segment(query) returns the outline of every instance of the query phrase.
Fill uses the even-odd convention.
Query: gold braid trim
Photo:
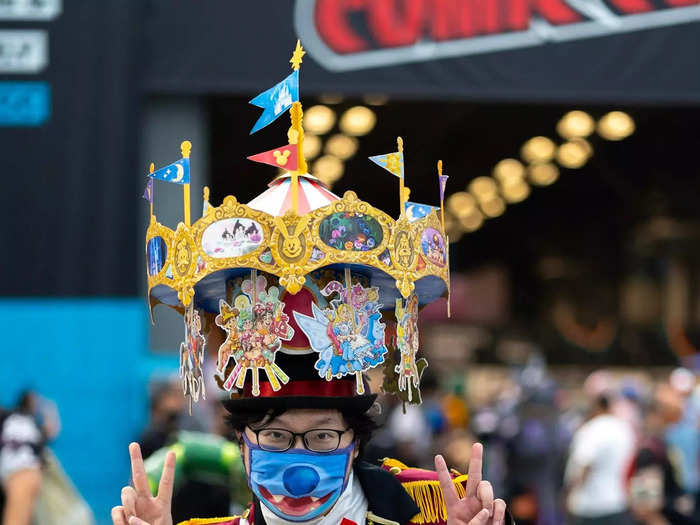
[[[411,523],[415,523],[420,525],[432,523],[447,522],[447,511],[443,494],[440,486],[440,482],[436,480],[425,480],[421,481],[404,482],[402,485],[420,509],[420,513],[415,515],[411,520]],[[460,475],[452,480],[459,498],[465,498],[465,488],[463,483],[467,480],[467,475]]]
[[[204,519],[200,518],[195,518],[185,521],[179,523],[178,525],[212,525],[221,524],[232,521],[236,517],[226,517],[222,518],[208,518]]]

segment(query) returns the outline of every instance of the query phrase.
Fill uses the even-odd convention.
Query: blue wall
[[[0,318],[4,327],[0,373],[0,404],[7,407],[13,405],[20,391],[29,387],[57,403],[62,422],[62,432],[51,446],[70,477],[94,511],[99,523],[111,523],[108,517],[110,508],[119,503],[120,489],[130,478],[127,444],[136,438],[145,424],[147,413],[147,383],[150,376],[176,372],[177,355],[155,356],[148,351],[148,314],[143,299],[129,299],[36,299],[0,300]]]

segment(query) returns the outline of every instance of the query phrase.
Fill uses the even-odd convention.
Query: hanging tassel
[[[414,501],[421,512],[411,519],[411,523],[421,524],[419,525],[434,523],[444,523],[447,519],[447,511],[444,498],[439,481],[430,480],[416,481],[402,483],[404,488]],[[465,498],[465,489],[464,485],[468,475],[462,475],[452,479],[459,498]]]

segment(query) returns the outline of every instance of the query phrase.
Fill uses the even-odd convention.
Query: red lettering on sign
[[[555,25],[573,23],[581,20],[581,16],[574,10],[570,7],[562,0],[530,0],[531,12],[539,14],[548,22]]]
[[[507,27],[511,30],[525,30],[529,27],[530,15],[530,6],[528,0],[506,0],[506,4],[505,8],[507,20]]]
[[[610,0],[614,7],[615,7],[625,14],[631,14],[650,11],[655,10],[651,3],[646,0]]]
[[[351,53],[361,51],[368,48],[367,42],[356,34],[348,22],[348,16],[350,12],[365,9],[367,0],[317,0],[316,5],[316,11],[315,15],[318,29],[322,38],[329,47],[338,53]]]
[[[393,47],[410,45],[416,43],[421,36],[424,22],[424,10],[425,4],[424,0],[371,0],[369,12],[369,23],[372,34],[379,44],[385,47]]]
[[[669,6],[674,7],[679,7],[697,4],[700,3],[698,0],[666,0],[666,2]]]

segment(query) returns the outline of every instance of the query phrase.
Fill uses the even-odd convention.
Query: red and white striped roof
[[[256,210],[264,212],[274,216],[281,216],[292,209],[291,173],[285,173],[271,182],[268,189],[248,203],[248,206]],[[303,215],[313,210],[327,205],[340,198],[330,191],[316,178],[308,174],[299,174],[298,214]]]

